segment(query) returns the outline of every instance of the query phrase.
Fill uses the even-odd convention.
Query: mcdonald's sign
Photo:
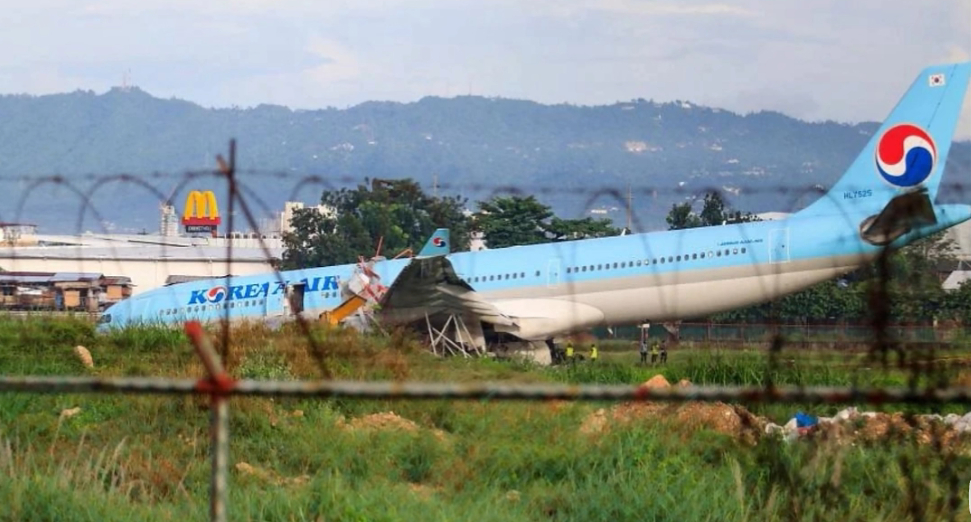
[[[186,228],[186,232],[192,233],[197,232],[213,232],[221,222],[218,207],[214,193],[211,191],[201,191],[193,190],[188,194],[183,212],[182,223]]]

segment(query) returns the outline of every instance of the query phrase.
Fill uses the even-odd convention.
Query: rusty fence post
[[[209,378],[198,381],[197,389],[210,395],[210,449],[212,456],[210,495],[210,519],[214,522],[223,522],[227,521],[228,486],[229,434],[228,407],[229,395],[232,391],[235,383],[226,372],[218,355],[210,343],[198,321],[190,321],[185,324],[185,331],[207,371]]]

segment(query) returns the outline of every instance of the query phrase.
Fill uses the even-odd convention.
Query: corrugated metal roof
[[[51,284],[61,282],[94,282],[100,280],[103,276],[99,273],[66,272],[52,273],[9,272],[4,272],[0,274],[0,282],[4,283],[23,284]]]
[[[58,272],[49,279],[53,282],[58,282],[95,281],[100,279],[104,275],[100,273],[72,272]]]
[[[958,290],[961,284],[971,279],[971,271],[955,271],[948,275],[948,276],[942,284],[942,288],[945,290]]]
[[[111,285],[131,285],[132,281],[130,277],[124,276],[104,276],[104,283]]]
[[[165,281],[165,286],[200,280],[219,279],[225,278],[228,276],[206,276],[184,275],[169,275]],[[238,275],[233,277],[239,277]]]
[[[26,275],[19,275],[9,276],[6,274],[0,274],[0,283],[5,284],[50,284],[50,276]]]
[[[229,249],[225,247],[182,247],[151,245],[139,246],[97,247],[64,246],[60,247],[8,247],[0,248],[0,259],[66,259],[90,261],[102,260],[148,260],[211,261],[216,262],[225,260]],[[263,249],[235,247],[232,251],[233,261],[266,261],[266,256]],[[282,257],[283,249],[270,249],[271,256],[278,258]]]

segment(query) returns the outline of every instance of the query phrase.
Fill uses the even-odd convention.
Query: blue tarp
[[[814,416],[806,414],[802,412],[797,412],[795,416],[796,422],[798,428],[806,427],[810,427],[818,424],[818,418]]]

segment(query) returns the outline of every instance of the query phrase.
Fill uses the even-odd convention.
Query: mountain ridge
[[[617,207],[618,201],[603,198],[589,202],[589,195],[605,188],[625,193],[630,183],[641,195],[654,188],[660,194],[644,204],[635,200],[635,214],[645,227],[660,227],[671,204],[711,186],[724,188],[732,204],[744,211],[788,211],[765,189],[804,190],[814,185],[830,186],[857,155],[879,126],[876,122],[803,121],[774,110],[740,113],[685,101],[656,102],[642,98],[605,105],[545,104],[528,100],[465,95],[452,97],[426,96],[411,102],[369,101],[346,108],[294,109],[280,105],[210,108],[178,98],[160,99],[138,88],[114,88],[101,94],[80,90],[59,95],[0,95],[0,176],[10,185],[17,177],[58,174],[80,184],[88,176],[127,173],[143,176],[213,168],[216,154],[224,154],[230,137],[237,139],[240,176],[273,209],[295,194],[283,183],[267,183],[260,174],[279,172],[298,177],[314,174],[346,179],[413,177],[429,189],[434,178],[443,188],[460,188],[472,201],[490,196],[489,186],[550,187],[549,194],[536,194],[563,216],[582,216],[593,207]],[[157,227],[157,198],[146,191],[127,195],[122,186],[100,192],[93,204],[107,211],[106,221],[126,222],[128,230]],[[46,227],[77,221],[78,205],[70,212],[52,209],[32,195],[18,219],[38,222]],[[954,172],[971,171],[971,141],[959,141],[952,146],[944,182],[953,183]],[[1,188],[0,202],[9,206],[17,197],[17,190]],[[320,193],[307,186],[295,196],[314,203]],[[160,180],[157,191],[168,195],[178,183]],[[186,190],[208,186],[187,186],[173,195],[179,204]],[[606,215],[623,220],[623,210]],[[474,192],[475,185],[488,187]]]

